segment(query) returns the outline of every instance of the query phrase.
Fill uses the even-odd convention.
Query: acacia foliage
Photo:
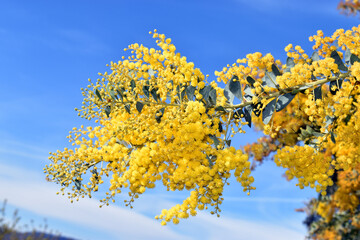
[[[156,40],[157,50],[134,43],[124,50],[130,52],[128,57],[110,65],[110,73],[100,74],[101,78],[87,86],[83,92],[85,99],[78,115],[95,122],[96,126],[75,128],[70,133],[69,140],[75,148],[52,153],[50,159],[51,163],[44,168],[48,178],[62,185],[61,191],[64,195],[66,189],[70,188],[69,198],[77,200],[85,195],[90,196],[107,180],[109,188],[101,202],[106,205],[124,191],[128,192],[130,198],[124,201],[129,207],[146,190],[162,184],[169,191],[189,190],[189,196],[182,203],[160,213],[156,218],[162,220],[162,224],[172,221],[178,223],[179,219],[197,215],[198,210],[209,209],[211,213],[219,215],[223,191],[230,177],[234,176],[248,194],[255,189],[252,185],[251,166],[248,156],[254,149],[244,151],[231,146],[231,139],[236,134],[244,134],[243,125],[255,125],[269,135],[267,142],[273,146],[267,153],[277,150],[274,158],[277,165],[287,169],[286,174],[289,179],[297,178],[299,188],[309,187],[314,188],[325,197],[334,184],[333,174],[337,171],[351,171],[358,166],[359,142],[357,111],[359,94],[358,81],[360,77],[360,26],[346,31],[339,29],[330,37],[325,37],[321,31],[308,39],[314,42],[312,54],[308,54],[299,46],[288,45],[285,49],[288,58],[284,64],[270,54],[252,53],[215,73],[218,82],[225,84],[224,89],[211,80],[176,50],[170,39],[155,31],[151,34]],[[336,203],[339,207],[348,202],[348,195],[340,193]],[[357,206],[355,202],[350,206]]]

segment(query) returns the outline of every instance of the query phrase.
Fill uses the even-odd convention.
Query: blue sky
[[[87,86],[87,78],[96,80],[98,72],[108,71],[106,64],[120,59],[124,48],[135,42],[150,46],[155,45],[148,32],[155,29],[171,38],[178,50],[213,80],[215,71],[253,52],[271,53],[278,59],[285,61],[284,47],[289,43],[299,44],[311,55],[311,46],[307,38],[319,29],[330,35],[338,28],[348,29],[360,23],[358,18],[340,15],[336,8],[338,0],[307,0],[297,1],[275,0],[234,0],[212,1],[179,0],[125,1],[67,1],[5,1],[0,2],[0,171],[0,200],[8,199],[10,211],[18,207],[25,224],[30,218],[39,224],[46,217],[50,228],[60,231],[63,235],[87,240],[115,239],[239,239],[303,239],[306,231],[302,224],[304,215],[293,211],[302,206],[304,201],[315,195],[314,191],[296,189],[294,181],[288,182],[280,176],[285,172],[268,161],[254,172],[256,191],[249,197],[242,192],[239,184],[233,183],[225,191],[225,200],[221,217],[217,218],[204,212],[177,225],[161,226],[153,217],[163,209],[178,203],[187,196],[187,192],[173,193],[158,189],[146,193],[135,204],[132,211],[119,203],[99,210],[96,199],[83,199],[73,204],[63,197],[54,194],[59,190],[57,185],[46,182],[42,169],[47,163],[48,153],[68,146],[66,137],[73,126],[94,124],[77,117],[74,107],[81,107],[82,96],[79,88]],[[233,144],[237,147],[255,140],[260,134],[249,130],[246,134],[238,135]]]

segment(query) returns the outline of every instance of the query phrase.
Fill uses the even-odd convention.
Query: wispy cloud
[[[262,239],[271,240],[289,240],[287,239],[297,240],[304,239],[303,233],[284,227],[271,223],[267,222],[257,221],[249,221],[241,219],[237,219],[226,217],[217,218],[208,216],[204,214],[200,214],[198,217],[198,221],[207,226],[209,238],[210,240],[214,239],[227,239],[250,240],[258,240]]]
[[[256,203],[265,208],[261,211],[254,209],[254,216],[250,222],[243,213],[235,212],[231,217],[225,213],[219,219],[205,212],[200,212],[197,216],[183,221],[178,225],[160,226],[159,222],[154,220],[153,216],[159,213],[164,208],[169,208],[184,199],[184,194],[176,194],[158,193],[154,194],[146,193],[135,205],[135,211],[114,205],[99,209],[99,202],[94,199],[82,199],[72,205],[66,197],[56,195],[59,186],[45,182],[44,176],[37,171],[23,168],[13,163],[9,165],[9,157],[0,160],[0,196],[8,199],[9,203],[15,206],[44,216],[49,219],[58,219],[76,225],[86,227],[96,232],[111,233],[114,240],[121,236],[125,239],[216,239],[220,237],[228,239],[244,239],[248,240],[273,239],[303,239],[304,233],[301,228],[301,222],[294,219],[292,224],[283,224],[282,220],[272,224],[273,218],[263,218],[270,213],[266,208],[275,204],[285,204],[301,203],[304,199],[296,198],[266,197],[242,197],[226,196],[226,202],[233,204],[244,202],[244,204]],[[4,141],[4,148],[0,148],[0,156],[5,152],[11,155],[31,158],[37,155],[45,153],[46,149],[26,143],[12,140],[13,141]],[[74,230],[70,233],[82,239],[82,233]],[[263,213],[262,221],[253,221],[261,216],[255,217]],[[96,238],[90,238],[90,240],[98,240]],[[16,148],[21,149],[16,152]]]
[[[109,46],[103,43],[100,39],[93,35],[85,31],[77,29],[59,29],[54,31],[54,36],[50,37],[45,41],[44,39],[43,42],[51,47],[59,48],[67,52],[79,52],[87,54],[98,54],[110,50]]]
[[[68,222],[85,226],[95,229],[113,234],[115,239],[118,239],[114,236],[121,236],[125,239],[186,239],[186,237],[174,232],[168,228],[163,227],[156,221],[138,213],[124,208],[112,206],[99,209],[99,202],[92,199],[83,199],[78,203],[71,204],[67,199],[56,195],[57,189],[45,182],[41,182],[31,179],[38,179],[37,177],[32,178],[35,174],[23,169],[2,165],[0,167],[0,195],[7,198],[9,203],[16,206],[44,216],[64,220]],[[9,180],[9,175],[13,176]]]

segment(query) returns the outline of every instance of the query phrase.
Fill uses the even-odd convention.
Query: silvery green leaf
[[[349,65],[350,64],[351,54],[350,50],[347,48],[345,52],[345,63]]]
[[[286,65],[285,72],[289,72],[292,70],[289,70],[295,66],[295,63],[293,59],[294,58],[288,57],[286,61]]]
[[[329,125],[333,123],[335,119],[334,117],[326,116],[325,115],[325,120],[326,126],[325,124],[325,129],[327,129]]]
[[[219,139],[214,135],[212,135],[210,134],[209,136],[211,140],[213,140],[215,146],[217,149],[217,147],[220,143]]]
[[[209,163],[209,167],[212,168],[214,164],[215,159],[216,161],[216,156],[212,155],[208,156],[206,153],[206,157]]]
[[[247,85],[246,85],[244,90],[245,96],[244,96],[246,100],[247,102],[248,100],[248,102],[252,100],[252,98],[254,95],[251,91],[251,87],[250,87]]]
[[[312,61],[319,61],[320,59],[318,52],[313,52],[313,53],[311,57]]]
[[[194,94],[196,87],[192,86],[188,86],[186,89],[186,94],[189,101],[193,101],[194,95]]]
[[[286,94],[279,96],[276,104],[276,111],[278,112],[284,109],[292,100],[296,95],[297,94],[290,93],[286,93]]]
[[[154,75],[154,70],[151,68],[148,69],[148,73],[152,78]]]
[[[117,137],[116,139],[116,143],[124,146],[128,148],[129,148],[129,145],[126,141],[118,139]]]
[[[203,88],[199,90],[199,92],[203,97],[203,98],[207,104],[208,102],[209,94],[212,89],[213,89],[211,85],[208,85]]]
[[[217,97],[216,90],[217,89],[212,89],[209,94],[209,100],[211,104],[215,106],[216,104]]]
[[[224,89],[224,93],[225,97],[229,100],[230,104],[233,104],[234,98],[237,97],[240,101],[242,98],[241,86],[238,77],[234,75],[228,82],[225,87]]]
[[[325,135],[326,134],[324,134],[320,132],[313,131],[312,134],[313,136],[317,137],[321,137]]]
[[[263,111],[262,119],[264,124],[268,124],[270,121],[274,113],[276,104],[276,98],[271,101],[271,102],[267,104]]]
[[[337,64],[339,69],[340,70],[344,71],[348,71],[348,69],[344,64],[337,51],[335,49],[333,52],[332,50],[330,57],[334,59],[335,60],[335,64]]]
[[[262,79],[263,84],[261,85],[266,86],[273,88],[276,88],[276,77],[274,73],[272,72],[265,71],[265,75]]]

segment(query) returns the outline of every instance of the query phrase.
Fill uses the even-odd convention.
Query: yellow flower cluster
[[[274,158],[275,163],[279,166],[282,166],[287,169],[286,174],[289,179],[296,177],[298,181],[297,185],[302,189],[306,186],[310,186],[312,188],[316,188],[316,192],[322,192],[325,196],[326,192],[326,188],[334,184],[332,180],[328,177],[334,174],[334,170],[330,168],[331,157],[319,152],[316,152],[311,146],[306,145],[304,146],[299,146],[289,147],[287,146],[282,149],[278,151]]]
[[[232,123],[240,129],[239,121],[227,117],[221,118],[215,108],[226,101],[222,90],[214,82],[208,83],[200,70],[195,68],[193,63],[187,62],[186,58],[175,52],[175,48],[170,39],[154,31],[153,36],[161,50],[150,49],[138,44],[130,45],[126,50],[131,51],[131,56],[116,63],[111,63],[111,73],[104,73],[96,84],[90,84],[84,91],[84,106],[79,111],[82,117],[89,119],[96,118],[97,127],[74,129],[69,137],[71,144],[77,147],[73,150],[66,148],[51,155],[50,159],[52,163],[45,168],[48,178],[63,185],[62,189],[63,195],[66,187],[72,186],[73,193],[69,194],[69,198],[77,200],[86,195],[91,196],[105,180],[111,182],[105,197],[101,201],[104,205],[116,200],[116,196],[128,188],[130,199],[124,201],[130,206],[139,195],[161,183],[168,191],[187,190],[191,192],[189,197],[180,204],[168,210],[164,210],[157,218],[163,220],[162,224],[171,221],[178,223],[180,218],[186,218],[190,215],[196,215],[196,211],[211,208],[213,214],[219,214],[223,191],[229,177],[233,174],[248,193],[255,188],[251,186],[254,180],[250,175],[250,163],[247,155],[232,147],[226,147],[228,129]],[[215,95],[205,91],[210,86]],[[211,105],[206,95],[211,95]],[[226,130],[222,126],[226,126]]]
[[[104,204],[114,201],[117,195],[128,188],[130,199],[125,202],[131,207],[132,202],[147,190],[162,184],[169,191],[189,190],[190,196],[181,203],[157,216],[164,224],[171,221],[176,224],[180,219],[196,215],[198,210],[211,208],[211,213],[219,214],[223,191],[228,179],[234,175],[248,194],[253,188],[248,154],[254,154],[257,161],[276,150],[275,163],[287,169],[286,174],[289,179],[297,177],[299,188],[310,186],[325,196],[327,188],[335,184],[331,178],[335,170],[351,170],[359,164],[359,112],[360,92],[358,80],[360,76],[360,64],[356,57],[360,54],[360,26],[349,31],[339,30],[330,37],[325,37],[321,30],[309,39],[314,42],[315,53],[310,58],[300,46],[289,45],[285,48],[288,58],[286,65],[277,60],[270,54],[253,53],[216,72],[217,81],[227,85],[224,90],[214,82],[210,82],[194,64],[179,54],[169,38],[156,32],[151,33],[156,40],[158,50],[134,43],[125,49],[131,54],[117,63],[111,63],[111,72],[102,74],[96,83],[91,83],[83,92],[85,99],[79,113],[82,117],[89,119],[95,118],[96,127],[73,129],[69,138],[75,149],[65,149],[52,154],[49,160],[53,162],[44,169],[49,178],[62,185],[63,195],[66,187],[72,186],[73,193],[68,193],[71,199],[92,195],[103,182],[110,182],[106,197],[101,200]],[[242,125],[251,121],[260,129],[270,136],[269,140],[262,140],[245,153],[230,146],[230,138],[239,133],[243,133]],[[353,54],[351,64],[348,58],[343,65],[342,60],[345,55],[341,49]],[[239,98],[240,104],[232,104],[230,93]],[[270,103],[273,109],[266,108]]]

